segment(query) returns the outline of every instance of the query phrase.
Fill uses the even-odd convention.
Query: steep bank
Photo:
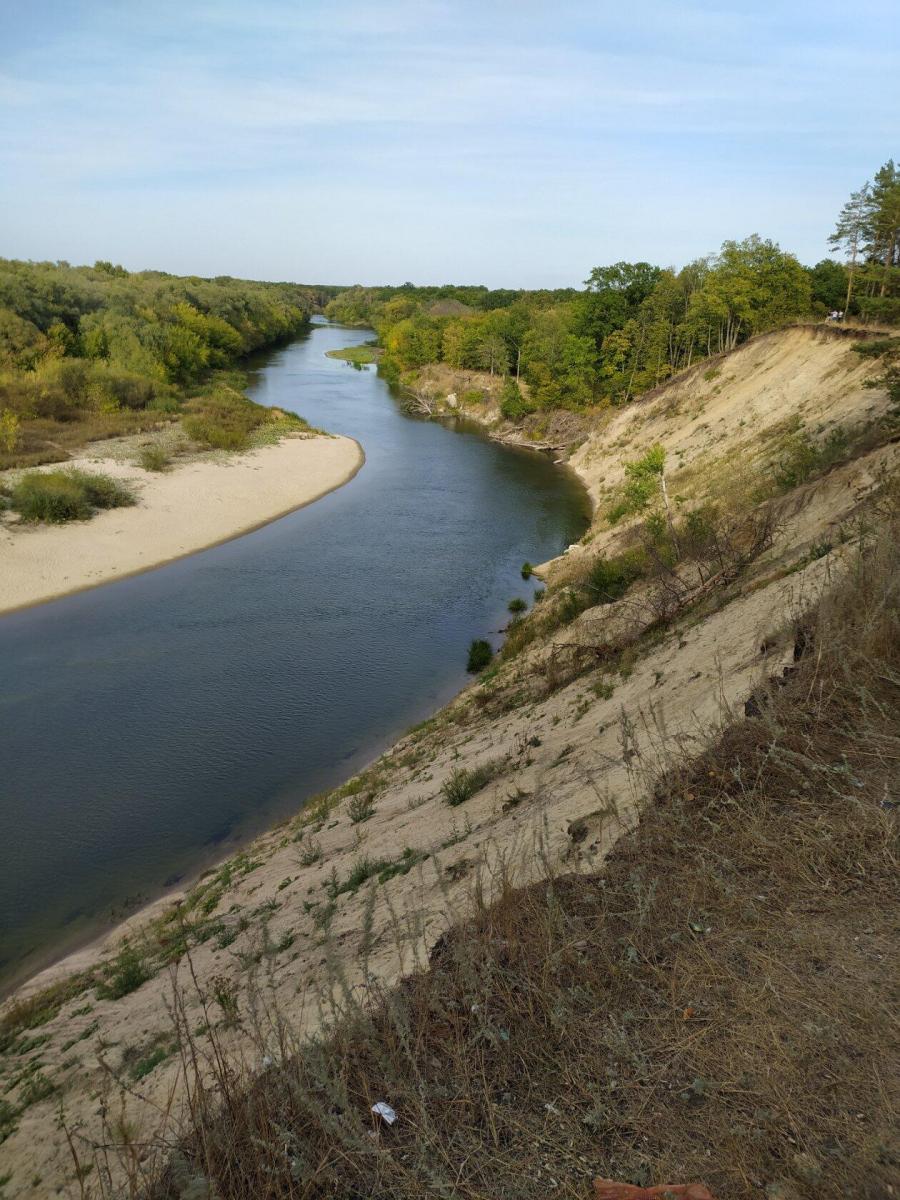
[[[136,506],[101,512],[89,521],[57,526],[0,523],[0,613],[13,610],[134,574],[244,534],[321,497],[350,480],[363,463],[362,449],[351,438],[323,436],[293,435],[240,455],[211,455],[176,465],[170,471],[149,473],[120,458],[116,447],[103,442],[66,466],[99,472],[129,484],[137,493]]]
[[[547,862],[581,870],[597,864],[646,803],[661,767],[677,752],[700,752],[735,715],[762,680],[792,666],[798,648],[797,619],[832,581],[842,576],[883,497],[886,476],[897,469],[897,451],[883,425],[885,397],[861,386],[872,373],[846,346],[836,358],[831,343],[790,333],[772,342],[773,358],[748,346],[725,361],[723,375],[662,391],[622,412],[604,415],[581,450],[599,502],[592,541],[573,555],[594,556],[628,531],[603,523],[604,508],[622,481],[622,465],[661,437],[677,460],[679,421],[700,419],[685,449],[703,440],[671,491],[698,500],[711,489],[723,500],[736,474],[743,489],[765,483],[792,433],[777,429],[784,419],[853,425],[844,458],[783,493],[768,535],[739,569],[662,620],[646,619],[660,595],[647,583],[628,595],[626,609],[589,605],[575,621],[549,626],[516,656],[496,664],[450,706],[404,738],[371,768],[206,877],[177,907],[133,922],[98,949],[31,982],[24,1005],[8,1014],[4,1066],[15,1129],[3,1149],[14,1175],[11,1195],[33,1195],[73,1172],[67,1149],[54,1126],[58,1094],[89,1143],[102,1138],[102,1116],[91,1096],[106,1091],[134,1143],[153,1130],[181,1076],[166,1010],[174,970],[187,973],[186,950],[201,993],[185,997],[187,1017],[208,1054],[208,1028],[258,1066],[254,1029],[277,1042],[277,1011],[296,1029],[316,1026],[320,1012],[301,998],[329,969],[353,984],[365,975],[388,982],[418,960],[468,904],[473,883],[505,869],[523,882],[542,873]],[[727,403],[753,404],[776,377],[777,397],[756,409],[755,430]],[[736,468],[754,431],[761,454],[749,481]],[[551,614],[567,595],[568,583],[541,603]],[[708,437],[701,426],[714,413],[724,435]],[[614,618],[618,643],[613,652],[608,626]],[[609,433],[621,416],[630,426]],[[794,390],[794,376],[812,381]]]

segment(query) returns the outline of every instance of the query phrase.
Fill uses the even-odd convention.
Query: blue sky
[[[482,282],[492,286],[577,286],[593,266],[625,258],[677,265],[754,231],[775,238],[809,263],[824,257],[835,214],[848,195],[888,157],[900,155],[900,74],[895,0],[681,3],[676,0],[622,0],[612,3],[442,0],[181,0],[0,0],[0,255],[79,262],[108,258],[135,269],[333,282]]]

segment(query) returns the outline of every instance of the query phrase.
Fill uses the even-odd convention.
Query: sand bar
[[[288,436],[278,443],[233,456],[211,456],[180,464],[166,473],[144,472],[132,462],[114,461],[94,451],[64,465],[103,473],[128,482],[138,496],[136,506],[101,512],[88,521],[59,526],[0,524],[0,614],[146,570],[244,534],[319,498],[350,480],[364,463],[362,448],[352,438],[324,436]]]

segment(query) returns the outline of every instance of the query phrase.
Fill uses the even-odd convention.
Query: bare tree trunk
[[[848,272],[848,285],[845,303],[845,316],[849,315],[849,309],[852,295],[857,256],[858,252],[858,237],[854,235],[851,251],[851,257]]]
[[[666,519],[669,529],[673,544],[677,553],[680,557],[681,552],[679,543],[675,529],[670,507],[664,469],[660,474],[660,486],[666,515]]]
[[[893,264],[894,249],[897,236],[897,230],[892,230],[887,239],[887,245],[884,258],[884,274],[882,278],[880,293],[881,298],[885,296],[890,271]]]

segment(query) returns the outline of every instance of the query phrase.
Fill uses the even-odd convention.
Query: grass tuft
[[[70,521],[88,519],[98,510],[133,505],[136,501],[130,489],[108,476],[75,470],[44,472],[30,472],[20,477],[11,490],[10,505],[27,521],[59,524]]]
[[[470,769],[458,768],[453,770],[441,789],[441,795],[445,803],[452,807],[459,806],[477,793],[499,774],[504,764],[504,759],[494,759]]]

